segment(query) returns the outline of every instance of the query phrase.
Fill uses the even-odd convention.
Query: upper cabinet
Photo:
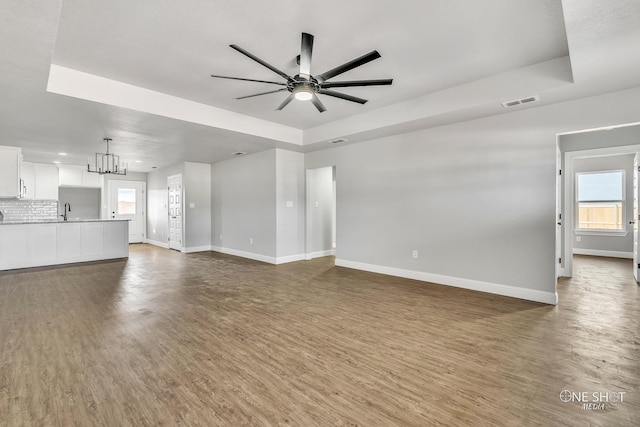
[[[21,149],[17,147],[0,146],[0,198],[19,198],[22,193],[22,189],[20,173]]]
[[[102,188],[102,178],[99,174],[88,172],[85,166],[63,165],[59,165],[59,185],[62,186],[79,187],[98,188]]]
[[[58,200],[58,169],[55,165],[38,163],[22,162],[21,168],[21,172],[23,191],[23,198],[27,199],[46,200]]]
[[[22,162],[20,168],[20,175],[22,183],[22,192],[21,197],[25,199],[36,199],[35,192],[36,183],[35,180],[35,164],[27,162]]]

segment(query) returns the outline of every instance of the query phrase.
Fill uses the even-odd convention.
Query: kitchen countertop
[[[8,220],[0,221],[0,225],[10,225],[33,224],[42,224],[65,223],[72,223],[95,222],[104,222],[125,221],[129,221],[129,219],[68,219],[66,222],[62,219],[51,219],[49,220]]]

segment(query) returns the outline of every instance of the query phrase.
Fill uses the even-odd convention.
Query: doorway
[[[638,166],[633,166],[634,158],[640,150],[640,145],[629,145],[587,149],[563,152],[561,161],[563,182],[559,189],[562,193],[559,197],[561,204],[558,214],[561,219],[561,229],[556,239],[560,276],[565,277],[573,277],[573,255],[582,255],[601,256],[613,258],[637,258],[637,213],[633,213],[634,203],[637,207],[638,192],[637,183]],[[583,176],[590,173],[594,176],[601,175],[606,176],[605,172],[621,168],[624,185],[621,203],[625,206],[620,216],[623,225],[617,230],[602,230],[611,227],[595,226],[595,230],[585,229],[590,227],[588,217],[590,210],[597,212],[601,204],[604,212],[607,204],[613,204],[611,200],[582,203],[578,188],[578,175]],[[582,208],[585,220],[577,221]],[[637,262],[634,262],[634,270],[637,270]]]
[[[335,166],[334,166],[306,170],[306,193],[307,197],[306,210],[306,236],[305,259],[309,260],[315,258],[336,255],[336,238],[337,234],[336,215],[337,211],[336,172]]]
[[[146,182],[136,181],[108,180],[108,197],[107,209],[109,219],[129,220],[129,243],[141,243],[145,241],[146,231]]]
[[[175,250],[182,251],[183,247],[183,212],[182,175],[180,174],[168,176],[168,240],[169,248]]]

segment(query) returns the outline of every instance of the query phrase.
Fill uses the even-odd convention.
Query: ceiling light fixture
[[[294,95],[297,100],[306,101],[311,100],[313,96],[313,92],[314,92],[312,87],[303,84],[296,87],[293,90]]]
[[[88,158],[87,171],[100,174],[105,174],[126,175],[127,171],[127,164],[123,169],[120,164],[119,156],[109,152],[109,142],[113,140],[110,138],[102,138],[106,143],[106,153],[96,153],[95,157],[95,161],[92,165],[92,159]]]
[[[59,152],[58,155],[63,156],[67,156],[67,153],[61,152]]]

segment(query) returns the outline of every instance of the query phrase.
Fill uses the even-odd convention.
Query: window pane
[[[578,208],[578,229],[599,229],[622,230],[622,202],[611,203],[599,202],[592,203],[580,202]]]
[[[623,184],[621,170],[614,172],[590,173],[578,174],[578,201],[609,201],[622,200],[622,192]]]
[[[118,188],[118,215],[132,215],[136,213],[136,190],[134,189]]]

